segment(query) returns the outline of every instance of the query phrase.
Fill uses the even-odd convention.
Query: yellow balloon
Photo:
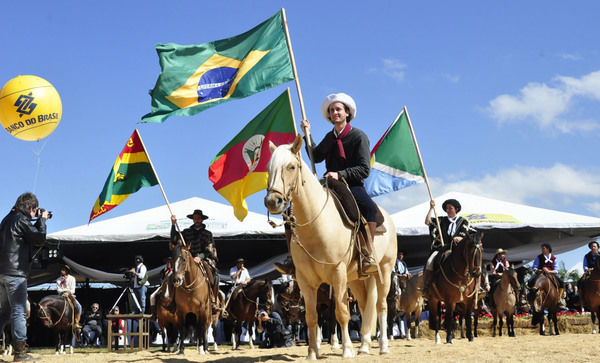
[[[44,79],[33,75],[23,75],[12,79],[6,83],[0,91],[0,122],[6,131],[16,138],[28,141],[37,141],[51,134],[58,125],[62,115],[62,105],[60,97],[54,86]]]

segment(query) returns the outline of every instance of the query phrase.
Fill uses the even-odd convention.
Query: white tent
[[[156,237],[169,238],[171,227],[170,214],[166,205],[157,207],[130,214],[76,227],[53,233],[47,236],[48,240],[101,242],[103,241],[124,242],[144,240]],[[205,222],[207,229],[212,232],[214,237],[223,237],[241,235],[284,235],[283,227],[272,228],[268,223],[266,215],[250,212],[242,223],[236,219],[231,206],[196,197],[188,199],[171,204],[171,208],[178,219],[178,225],[182,230],[192,225],[192,220],[185,217],[196,209],[202,209],[203,213],[209,217]],[[275,222],[280,224],[281,220],[276,218]]]
[[[460,192],[450,192],[436,198],[436,210],[439,216],[445,216],[442,206],[443,201],[453,198],[458,200],[462,207],[459,215],[467,219],[473,227],[487,231],[484,240],[484,259],[491,259],[496,249],[502,247],[510,250],[507,256],[514,263],[533,259],[540,251],[540,244],[544,242],[551,244],[554,254],[562,253],[582,246],[600,234],[600,218],[586,216],[517,204]],[[407,256],[419,257],[420,263],[429,253],[428,227],[423,223],[429,207],[429,201],[422,203],[392,215],[396,228],[401,249],[406,249]]]

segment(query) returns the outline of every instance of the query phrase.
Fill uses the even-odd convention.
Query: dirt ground
[[[517,328],[517,338],[504,336],[492,338],[488,329],[479,329],[479,337],[472,342],[457,337],[452,345],[444,344],[436,345],[430,336],[408,341],[406,339],[390,341],[390,354],[378,355],[378,343],[373,341],[371,355],[362,354],[349,361],[359,362],[458,362],[474,361],[481,362],[527,362],[542,361],[565,362],[597,362],[600,355],[600,336],[589,333],[579,333],[565,332],[558,336],[538,336],[536,330],[529,328]],[[230,346],[223,346],[216,352],[211,349],[208,355],[200,355],[191,347],[187,348],[184,356],[168,353],[162,353],[158,347],[153,347],[148,351],[109,353],[104,349],[76,349],[73,355],[56,355],[49,349],[33,350],[32,354],[43,358],[45,362],[77,363],[90,362],[166,362],[173,363],[190,361],[197,362],[284,362],[305,360],[308,346],[302,344],[290,348],[268,349],[251,349],[247,346],[242,346],[241,350],[233,351]],[[321,346],[321,362],[341,361],[341,350],[334,350],[326,343]],[[432,335],[425,328],[424,335]],[[358,343],[354,343],[355,353],[358,348]],[[445,333],[442,333],[442,341],[445,341]],[[586,331],[590,331],[592,326],[588,326]]]

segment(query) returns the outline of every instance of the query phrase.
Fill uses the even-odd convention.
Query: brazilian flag
[[[150,113],[142,117],[141,123],[155,122],[160,124],[168,117],[173,115],[190,116],[216,105],[230,100],[243,98],[294,79],[288,47],[284,30],[282,10],[275,15],[247,32],[231,38],[196,45],[160,44],[156,46],[162,71],[154,88],[150,93],[152,97],[152,109]]]

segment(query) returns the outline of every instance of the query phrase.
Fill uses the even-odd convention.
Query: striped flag
[[[266,168],[271,156],[269,141],[277,145],[285,144],[293,142],[296,133],[289,92],[288,88],[243,128],[216,156],[209,167],[209,178],[212,182],[215,190],[232,204],[235,216],[241,221],[246,217],[248,210],[245,198],[254,193],[267,188],[268,176]]]
[[[371,153],[371,171],[369,176],[365,181],[365,187],[369,195],[373,197],[401,189],[415,184],[424,182],[424,172],[417,153],[417,149],[409,123],[406,108],[403,110],[374,147]]]
[[[137,129],[135,129],[124,148],[118,156],[104,185],[99,197],[94,204],[93,209],[90,215],[89,223],[95,218],[109,211],[121,203],[132,194],[136,192],[142,187],[158,185],[158,181]]]

